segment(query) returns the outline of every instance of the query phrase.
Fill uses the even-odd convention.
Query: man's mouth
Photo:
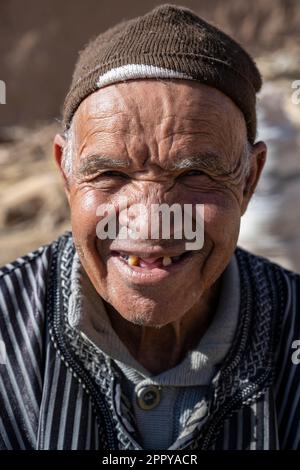
[[[199,251],[194,250],[184,251],[174,250],[150,249],[144,251],[132,247],[130,251],[111,249],[109,265],[114,267],[120,275],[129,282],[140,286],[153,285],[174,276],[186,276],[193,268],[199,259]]]
[[[135,254],[115,251],[111,253],[120,258],[129,266],[142,268],[146,270],[151,270],[157,268],[163,269],[178,263],[190,255],[192,251],[187,251],[179,255],[175,256],[164,255],[162,256],[152,256],[150,257],[137,255]]]

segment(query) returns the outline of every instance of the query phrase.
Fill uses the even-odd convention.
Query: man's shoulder
[[[254,254],[244,249],[238,247],[235,252],[238,263],[241,281],[241,296],[243,296],[247,290],[246,285],[251,284],[252,296],[255,300],[254,304],[256,311],[261,312],[261,317],[259,321],[264,321],[266,317],[266,309],[271,315],[274,327],[278,332],[278,338],[281,338],[277,345],[277,349],[281,348],[285,353],[285,348],[291,347],[291,338],[300,339],[300,275],[262,256]]]
[[[36,443],[36,431],[38,424],[39,410],[42,388],[42,380],[48,340],[47,327],[47,305],[48,277],[51,271],[52,261],[61,245],[60,240],[69,235],[64,234],[56,240],[41,247],[7,264],[0,269],[0,408],[3,412],[3,422],[0,428],[0,448],[30,448],[34,448]],[[11,431],[7,440],[7,430]]]
[[[246,261],[247,265],[251,264],[252,267],[256,265],[261,267],[265,271],[269,270],[277,274],[277,276],[284,276],[287,281],[295,281],[296,283],[300,283],[300,274],[285,267],[261,255],[256,254],[249,251],[244,248],[237,246],[235,253],[236,256],[241,262]]]
[[[71,232],[66,232],[60,236],[56,239],[48,243],[43,245],[36,249],[23,255],[8,263],[0,267],[0,284],[7,279],[5,278],[11,276],[17,271],[25,271],[28,269],[36,267],[36,269],[42,269],[47,270],[47,267],[49,267],[49,263],[53,254],[56,250],[61,240],[72,237]]]
[[[12,261],[7,263],[0,267],[0,283],[5,282],[7,278],[12,276],[16,271],[23,271],[27,269],[27,267],[32,266],[38,263],[39,259],[41,259],[46,256],[47,260],[47,255],[51,250],[51,243],[48,244],[41,246],[37,249],[21,256]]]
[[[255,334],[265,349],[270,353],[266,355],[265,366],[266,371],[272,363],[273,370],[272,374],[273,392],[278,416],[279,438],[281,448],[297,448],[299,444],[299,431],[300,401],[300,283],[300,275],[264,257],[253,254],[241,248],[237,248],[235,253],[237,258],[241,277],[246,279],[252,286],[252,295],[255,300],[253,304],[254,313],[257,318]],[[272,326],[267,332],[263,328],[269,318]],[[240,296],[247,295],[242,290]],[[252,335],[254,330],[252,324]]]
[[[58,250],[62,240],[71,237],[71,233],[67,232],[55,240],[47,244],[41,246],[37,249],[24,255],[5,265],[0,268],[0,322],[3,321],[5,316],[10,316],[11,320],[20,314],[22,315],[30,310],[36,315],[37,312],[41,312],[45,296],[47,280],[52,258]]]

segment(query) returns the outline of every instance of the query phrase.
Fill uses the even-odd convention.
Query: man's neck
[[[220,281],[217,281],[208,292],[203,295],[198,303],[179,320],[161,327],[152,327],[136,325],[123,318],[110,304],[105,303],[108,314],[113,328],[121,340],[125,345],[133,357],[146,369],[154,375],[158,374],[175,366],[181,362],[189,350],[195,347],[205,333],[211,322],[215,314],[219,297],[220,285]]]

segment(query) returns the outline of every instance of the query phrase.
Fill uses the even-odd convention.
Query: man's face
[[[245,209],[263,164],[264,148],[260,148],[260,161],[255,155],[249,182],[244,176],[246,131],[243,115],[230,99],[216,89],[188,81],[172,81],[140,80],[109,86],[94,93],[82,102],[74,117],[74,157],[72,175],[69,179],[68,196],[71,209],[71,219],[74,242],[84,268],[99,294],[118,311],[121,316],[131,322],[148,326],[161,326],[181,319],[188,312],[200,305],[202,298],[222,273],[234,251],[237,241],[241,216]],[[193,204],[204,204],[204,244],[202,249],[186,252],[184,239],[100,240],[95,230],[101,217],[97,216],[97,206],[111,203],[119,212],[126,197],[129,206],[142,203],[149,212],[153,204]],[[138,256],[138,266],[130,266],[125,258],[129,255]],[[162,256],[171,257],[172,263],[165,267],[162,263]],[[189,162],[187,167],[182,162]]]

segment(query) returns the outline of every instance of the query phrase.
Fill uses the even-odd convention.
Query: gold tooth
[[[137,256],[133,255],[129,255],[128,260],[127,260],[129,265],[132,266],[138,266],[139,264],[139,258]]]
[[[170,266],[168,265],[172,264],[172,259],[170,257],[166,256],[164,256],[162,262],[163,266]]]

